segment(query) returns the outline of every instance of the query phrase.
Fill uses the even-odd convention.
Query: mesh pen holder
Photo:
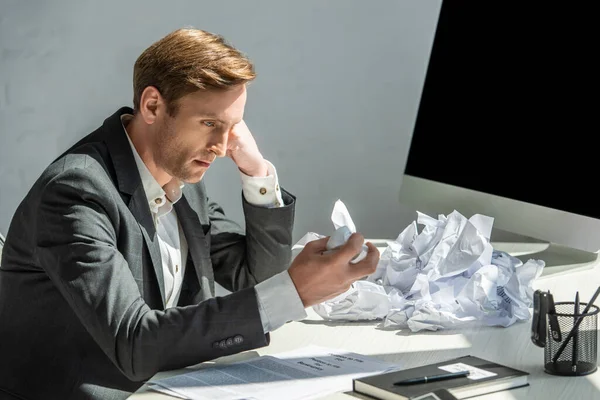
[[[547,338],[544,353],[545,372],[555,375],[570,376],[579,376],[591,374],[597,370],[597,319],[600,308],[594,305],[589,308],[588,312],[583,313],[587,303],[581,302],[576,316],[573,302],[555,302],[556,315],[560,331],[561,341],[556,341],[553,337],[549,322],[552,315],[548,315]]]

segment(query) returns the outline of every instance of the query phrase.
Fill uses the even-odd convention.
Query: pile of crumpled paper
[[[347,292],[313,307],[316,313],[328,320],[362,321],[382,319],[385,328],[409,328],[412,332],[458,327],[474,322],[492,326],[509,326],[520,320],[528,320],[531,316],[530,309],[533,303],[532,282],[540,276],[545,265],[544,261],[532,259],[524,263],[504,252],[494,250],[489,241],[494,218],[476,214],[468,219],[456,211],[447,216],[441,215],[436,219],[419,212],[417,220],[412,223],[382,252],[376,272],[362,280],[355,282]],[[335,229],[347,225],[353,233],[357,231],[344,204],[339,199],[333,208],[332,219]],[[299,252],[307,242],[324,236],[310,231],[292,248],[295,253]],[[418,232],[418,225],[423,225],[422,230]]]

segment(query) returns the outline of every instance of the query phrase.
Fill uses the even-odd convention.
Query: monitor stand
[[[524,262],[530,259],[537,259],[545,261],[545,265],[542,276],[564,274],[571,272],[575,269],[580,270],[593,268],[598,258],[598,253],[581,250],[545,241],[496,228],[493,228],[490,241],[495,250],[503,251],[516,257]]]

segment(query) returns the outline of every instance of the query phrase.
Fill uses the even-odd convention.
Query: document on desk
[[[216,365],[171,377],[147,382],[151,389],[176,397],[195,400],[215,399],[228,400],[252,399],[259,400],[284,399],[295,400],[306,400],[337,392],[352,391],[352,379],[399,369],[400,365],[386,362],[370,357],[343,350],[312,346],[301,349],[272,356],[264,356],[238,363]]]

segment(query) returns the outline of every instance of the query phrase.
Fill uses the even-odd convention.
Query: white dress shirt
[[[165,308],[176,306],[178,301],[188,255],[188,244],[177,217],[173,204],[180,200],[181,194],[173,199],[167,198],[166,193],[151,174],[136,150],[127,133],[126,126],[133,116],[127,113],[121,118],[126,135],[129,141],[148,201],[155,225],[161,254],[164,283],[165,303]],[[259,283],[255,287],[263,329],[265,333],[273,331],[289,321],[303,319],[307,315],[301,300],[287,270]],[[279,207],[283,205],[283,201],[276,171],[273,165],[267,161],[268,167],[268,176],[262,177],[251,177],[244,174],[240,171],[242,183],[242,190],[245,200],[253,205],[267,207]],[[184,184],[179,184],[182,189]]]

